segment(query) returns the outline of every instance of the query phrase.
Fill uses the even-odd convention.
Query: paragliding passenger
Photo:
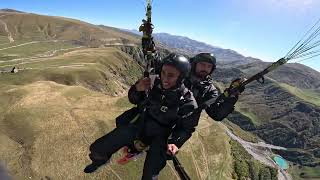
[[[145,180],[157,179],[159,172],[166,166],[167,154],[174,155],[183,144],[190,138],[198,123],[198,119],[192,112],[197,108],[197,104],[191,92],[184,86],[183,82],[191,68],[187,58],[176,54],[169,54],[163,61],[160,76],[156,76],[153,81],[146,77],[140,80],[130,88],[128,95],[130,103],[137,104],[140,108],[139,117],[134,121],[126,125],[120,126],[116,128],[109,133],[95,141],[90,147],[91,153],[88,155],[93,162],[85,168],[83,172],[92,173],[100,166],[108,162],[112,155],[121,148],[133,143],[135,140],[139,140],[144,144],[149,146],[144,164],[142,179]],[[148,89],[148,96],[144,93]]]

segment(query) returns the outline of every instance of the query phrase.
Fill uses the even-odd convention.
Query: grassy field
[[[253,108],[249,105],[241,102],[242,101],[239,101],[236,103],[235,110],[239,112],[250,119],[252,123],[256,125],[260,125],[262,123],[257,114],[257,112],[255,112]],[[261,119],[261,116],[260,117]]]
[[[41,80],[46,81],[53,81],[61,84],[70,85],[81,85],[87,88],[100,91],[114,95],[115,94],[123,93],[128,84],[133,84],[142,73],[138,65],[129,57],[125,53],[113,48],[107,48],[103,49],[83,49],[65,53],[54,57],[46,58],[40,58],[33,60],[25,60],[21,63],[15,66],[19,68],[19,72],[15,74],[6,73],[1,75],[0,83],[4,85],[22,85]]]
[[[297,166],[291,166],[289,170],[290,173],[293,177],[293,179],[298,180],[315,180],[320,179],[320,167],[315,167]]]
[[[7,61],[16,59],[21,58],[29,58],[35,56],[47,56],[51,54],[55,51],[77,47],[79,47],[79,45],[74,45],[69,42],[65,42],[59,41],[55,42],[53,41],[33,42],[21,42],[21,41],[16,43],[12,43],[5,45],[0,46],[0,61]],[[8,62],[4,63],[0,63],[1,66],[8,65],[12,65],[12,63]],[[21,60],[19,61],[14,61],[14,63],[24,62]],[[31,43],[29,44],[24,44],[26,43]]]
[[[39,81],[37,82],[14,89],[10,89],[9,92],[14,93],[17,91],[26,91],[21,99],[11,102],[11,107],[6,109],[1,123],[2,131],[15,146],[11,147],[18,150],[19,156],[14,156],[9,153],[12,149],[5,148],[1,154],[12,173],[18,176],[31,177],[38,179],[46,177],[62,179],[65,177],[72,179],[79,179],[75,176],[82,176],[81,171],[85,163],[87,154],[87,149],[90,142],[113,127],[114,117],[119,114],[121,109],[113,107],[117,99],[79,87],[71,87],[47,81]],[[69,176],[71,171],[73,175]]]
[[[6,44],[9,43],[8,37],[6,36],[0,35],[0,48],[2,44]]]
[[[230,179],[232,171],[232,165],[231,148],[228,142],[230,138],[226,135],[224,130],[222,126],[208,117],[206,113],[203,113],[196,131],[190,141],[190,148],[187,152],[191,153],[191,157],[197,170],[196,177],[190,179]],[[187,158],[188,154],[184,157]]]
[[[290,92],[292,94],[305,101],[320,107],[320,94],[314,91],[310,90],[304,90],[288,85],[289,84],[280,83],[280,86],[284,88]]]

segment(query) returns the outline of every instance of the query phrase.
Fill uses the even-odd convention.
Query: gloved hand
[[[227,97],[237,97],[244,91],[245,87],[242,85],[241,84],[247,79],[243,78],[238,78],[234,80],[233,80],[228,88],[225,89],[224,94]]]

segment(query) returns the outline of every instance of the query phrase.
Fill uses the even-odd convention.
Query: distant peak
[[[6,9],[0,9],[0,12],[9,12],[20,13],[24,13],[24,12],[12,9],[4,8]]]

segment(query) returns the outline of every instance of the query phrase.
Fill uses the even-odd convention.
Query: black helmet
[[[198,62],[207,62],[212,64],[213,66],[212,70],[211,70],[210,74],[212,74],[213,71],[216,67],[216,59],[214,55],[215,54],[209,53],[200,53],[190,59],[190,61],[192,68],[192,72],[196,71],[195,70],[195,67]]]
[[[174,67],[179,70],[181,74],[180,75],[179,79],[182,83],[182,81],[190,72],[191,68],[191,66],[188,59],[185,57],[184,56],[173,53],[171,53],[162,60],[162,63],[161,70],[163,65],[170,65]]]

